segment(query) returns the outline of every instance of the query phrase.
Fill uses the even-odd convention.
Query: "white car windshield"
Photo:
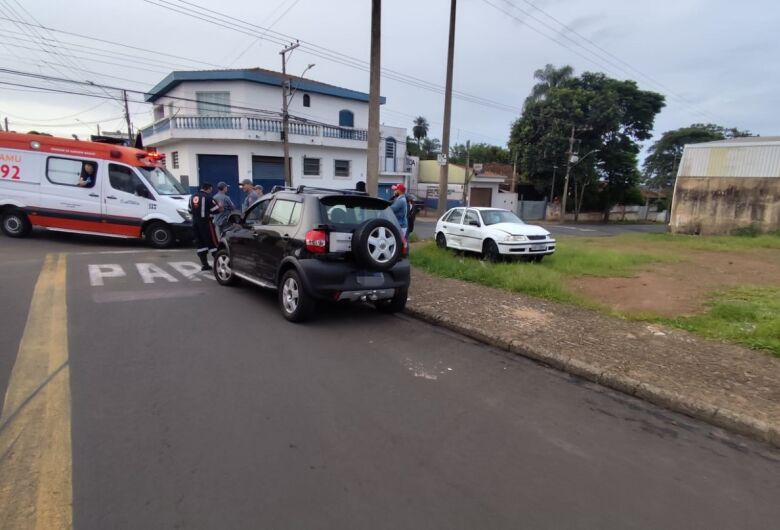
[[[146,179],[159,195],[180,195],[189,193],[179,181],[164,168],[156,167],[142,167],[138,168]]]
[[[502,223],[508,223],[525,224],[521,219],[511,212],[503,210],[484,210],[480,212],[484,223],[487,226]]]

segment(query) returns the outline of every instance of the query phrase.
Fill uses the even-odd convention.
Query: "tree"
[[[419,116],[414,119],[413,135],[417,142],[418,151],[421,150],[421,143],[423,139],[427,138],[428,133],[429,129],[429,124],[426,118]]]
[[[525,101],[525,105],[543,100],[552,89],[559,88],[565,86],[572,78],[574,71],[573,67],[568,65],[558,68],[551,64],[547,64],[543,69],[539,69],[534,72],[534,77],[538,82],[533,87],[531,93]]]
[[[660,139],[653,143],[648,150],[648,155],[643,164],[643,180],[647,186],[658,189],[673,189],[676,178],[676,173],[685,145],[733,138],[753,136],[751,132],[733,127],[728,128],[713,124],[694,123],[690,126],[664,132]]]
[[[435,138],[434,139],[425,138],[422,143],[421,154],[421,158],[426,159],[435,159],[441,150],[441,144],[440,140]]]
[[[503,147],[484,143],[477,143],[470,146],[470,160],[474,163],[489,163],[493,162],[502,163],[511,163],[511,155],[509,150]],[[452,163],[459,164],[464,164],[466,159],[466,146],[463,144],[456,144],[450,148],[449,158]]]
[[[650,138],[655,117],[664,105],[664,97],[654,92],[640,90],[634,81],[613,79],[601,73],[586,72],[578,77],[569,77],[562,83],[549,89],[539,99],[537,90],[529,96],[521,117],[511,126],[510,147],[519,154],[519,171],[541,191],[549,191],[553,173],[557,165],[554,197],[563,193],[563,177],[571,132],[574,126],[576,142],[574,151],[584,158],[573,168],[571,178],[576,196],[571,204],[576,213],[581,207],[600,208],[607,213],[614,204],[635,196],[639,180],[637,165],[639,142]]]

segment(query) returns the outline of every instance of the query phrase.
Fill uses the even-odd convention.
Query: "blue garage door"
[[[219,181],[223,181],[230,185],[229,196],[239,208],[243,199],[239,184],[238,155],[204,155],[198,154],[198,169],[199,183],[210,182],[214,187],[214,193],[218,192],[216,188]]]
[[[284,157],[252,156],[252,177],[254,184],[263,186],[265,192],[269,193],[274,186],[284,186]]]

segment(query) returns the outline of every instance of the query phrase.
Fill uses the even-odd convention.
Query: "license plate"
[[[384,282],[384,274],[381,272],[359,272],[356,277],[358,284],[365,287],[374,287],[382,285]]]
[[[547,246],[545,245],[532,245],[531,247],[531,251],[542,251],[547,250]]]
[[[335,232],[331,232],[329,239],[330,242],[329,247],[329,252],[347,252],[351,251],[351,247],[352,233]]]

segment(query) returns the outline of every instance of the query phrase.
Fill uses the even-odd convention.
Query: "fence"
[[[517,203],[516,212],[519,217],[524,220],[544,220],[547,206],[547,201],[518,201]]]

